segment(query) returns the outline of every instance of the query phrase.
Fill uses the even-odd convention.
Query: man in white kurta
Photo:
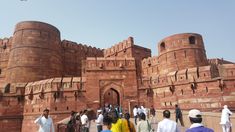
[[[135,125],[137,125],[138,112],[138,106],[136,105],[133,110],[133,114],[135,119]]]
[[[101,110],[97,110],[98,116],[96,120],[95,120],[97,127],[97,132],[101,132],[102,130],[103,122],[103,118],[104,118],[101,112],[103,111]]]
[[[164,112],[163,110],[163,115],[164,119],[158,123],[158,125],[157,132],[180,132],[179,128],[178,127],[176,122],[172,120],[168,119],[170,118],[170,112],[169,110],[165,110]]]
[[[89,120],[87,114],[87,110],[84,110],[83,115],[81,117],[82,128],[82,132],[89,132]]]
[[[46,109],[42,112],[44,113],[33,122],[37,123],[40,127],[39,126],[39,131],[37,132],[54,132],[54,127],[52,118],[51,118],[47,115],[49,115],[49,109]]]
[[[223,132],[230,132],[231,124],[229,117],[232,115],[232,112],[229,110],[227,105],[224,105],[224,109],[222,111],[221,118],[221,122],[220,123],[222,126]]]

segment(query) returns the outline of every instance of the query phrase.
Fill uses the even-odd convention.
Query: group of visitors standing
[[[97,110],[97,116],[96,120],[92,120],[96,123],[97,128],[97,132],[154,132],[152,131],[161,132],[181,132],[177,123],[179,119],[181,126],[184,126],[182,113],[178,105],[175,105],[175,109],[176,121],[170,119],[172,113],[168,110],[163,110],[163,120],[159,121],[156,128],[150,125],[153,123],[153,118],[156,119],[155,114],[156,116],[156,111],[152,105],[149,111],[150,113],[150,117],[148,120],[148,109],[141,106],[142,107],[135,106],[133,110],[133,114],[136,121],[133,124],[130,120],[130,115],[127,111],[123,116],[121,107],[117,106],[113,108],[109,106]],[[88,111],[84,110],[79,113],[72,111],[70,116],[66,128],[67,132],[89,132],[90,125],[90,121],[88,117]],[[191,124],[191,126],[185,132],[215,132],[211,129],[206,127],[202,124],[202,113],[196,109],[191,109],[188,114],[188,118]],[[54,132],[54,128],[53,121],[51,117],[49,117],[49,109],[47,108],[43,110],[42,115],[37,118],[34,122],[39,125],[39,132]],[[227,105],[225,105],[222,111],[221,118],[221,123],[223,132],[231,132],[231,127],[232,125],[230,119],[232,112],[229,110]]]
[[[161,132],[180,132],[180,130],[178,126],[178,121],[180,121],[181,126],[184,126],[183,117],[181,110],[177,104],[175,106],[175,118],[176,120],[174,121],[170,119],[171,113],[169,110],[164,110],[163,113],[163,117],[164,119],[158,123],[157,128],[153,129],[149,123],[147,119],[145,122],[145,116],[143,113],[139,114],[137,109],[139,108],[136,105],[134,109],[133,108],[133,112],[135,119],[135,123],[137,120],[138,115],[140,119],[140,122],[137,123],[137,131],[140,132],[150,132],[156,130],[154,131]],[[191,124],[191,126],[185,131],[188,132],[213,132],[215,131],[211,129],[206,127],[202,124],[202,114],[199,110],[195,109],[191,109],[188,114],[188,118]],[[231,128],[232,124],[231,125],[230,117],[232,114],[233,113],[229,110],[227,105],[225,105],[221,115],[221,120],[220,125],[221,123],[223,132],[231,132]],[[150,109],[150,115],[151,117],[155,117],[156,113],[155,114],[155,110],[152,105]],[[152,124],[152,120],[150,117],[150,121]]]

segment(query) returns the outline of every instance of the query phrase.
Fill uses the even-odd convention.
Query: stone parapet
[[[91,58],[87,58],[85,62],[85,66],[86,70],[102,70],[100,71],[105,70],[134,70],[136,69],[135,64],[135,59],[133,58],[117,58],[119,57],[111,58],[93,58],[89,57]]]
[[[127,49],[131,48],[134,44],[134,40],[133,37],[130,37],[126,40],[122,40],[124,41],[117,43],[119,44],[116,44],[110,48],[105,49],[104,52],[104,57],[107,57],[118,56],[119,53],[120,55],[120,52],[124,52],[124,54],[127,50]],[[128,55],[127,57],[132,57]]]

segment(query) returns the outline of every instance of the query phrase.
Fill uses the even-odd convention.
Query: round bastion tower
[[[183,34],[178,34],[170,36],[164,39],[158,43],[158,51],[159,55],[158,59],[159,63],[159,68],[160,74],[165,74],[174,71],[176,71],[189,68],[201,66],[204,66],[208,64],[202,36],[200,34],[190,33],[181,33]]]
[[[40,80],[53,77],[57,77],[62,75],[62,62],[60,38],[60,34],[59,30],[55,27],[46,23],[33,21],[25,21],[17,24],[15,28],[15,33],[14,31],[12,46],[10,54],[6,78],[9,83],[28,82]]]

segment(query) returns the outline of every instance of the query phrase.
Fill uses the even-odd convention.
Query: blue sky
[[[152,49],[152,55],[156,56],[158,54],[156,44],[162,39],[173,34],[189,32],[193,32],[201,34],[203,36],[208,58],[223,58],[235,62],[235,10],[235,0],[144,0],[62,0],[29,0],[25,1],[17,0],[0,0],[0,38],[12,36],[15,24],[21,21],[30,20],[42,21],[56,26],[61,31],[61,39],[65,39],[101,48],[107,48],[114,44],[127,38],[133,36],[136,44]]]

